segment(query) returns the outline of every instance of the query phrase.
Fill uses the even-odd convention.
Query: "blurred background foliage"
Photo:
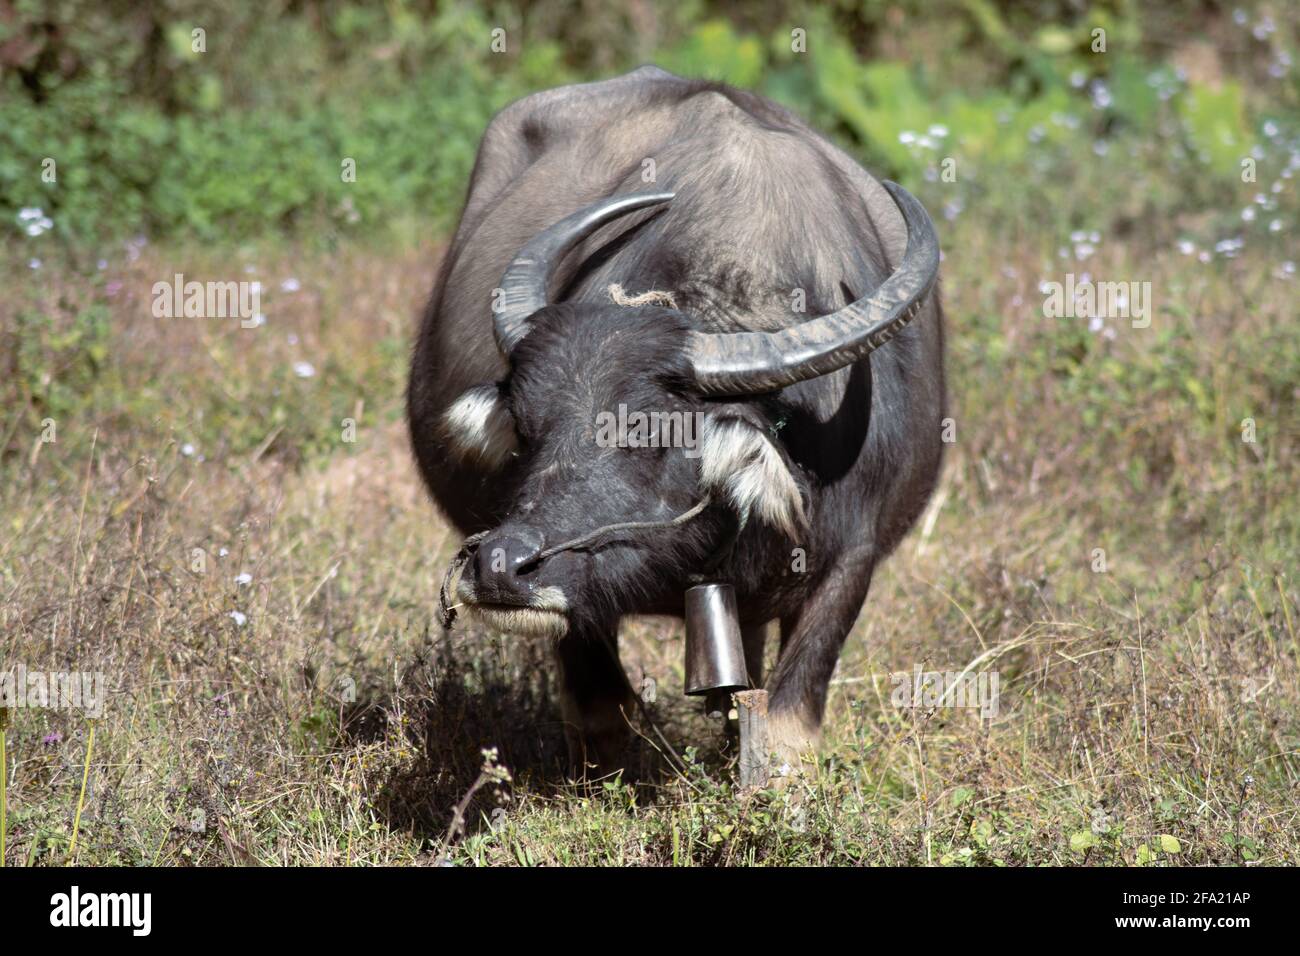
[[[1201,2],[1154,5],[1121,0],[930,0],[834,0],[818,4],[561,0],[476,5],[450,0],[272,0],[263,4],[219,0],[0,0],[0,231],[32,236],[32,208],[52,221],[42,238],[50,246],[140,234],[230,241],[283,233],[331,241],[404,223],[439,228],[455,222],[479,135],[495,109],[535,89],[615,74],[645,62],[762,91],[791,106],[838,139],[870,168],[923,192],[951,156],[961,165],[957,189],[944,189],[944,215],[951,219],[973,202],[1058,217],[1063,228],[1131,228],[1155,214],[1197,210],[1226,185],[1239,182],[1243,157],[1267,158],[1270,143],[1295,153],[1295,15],[1287,9]],[[1141,174],[1102,184],[1099,157],[1120,149]],[[46,157],[57,161],[57,183],[39,176]],[[340,176],[344,157],[356,160],[355,183]],[[805,52],[792,50],[795,29],[806,31]],[[491,48],[496,28],[505,30],[505,52]],[[1105,53],[1094,52],[1097,29],[1105,31]],[[992,182],[1016,182],[1016,190],[988,190]]]

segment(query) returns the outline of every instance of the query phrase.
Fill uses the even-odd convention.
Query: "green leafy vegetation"
[[[495,18],[469,4],[304,4],[268,19],[237,4],[176,4],[154,9],[71,0],[54,6],[19,4],[20,16],[0,29],[9,51],[0,83],[5,120],[0,126],[0,217],[12,223],[20,208],[39,207],[54,217],[56,235],[73,239],[176,235],[203,238],[285,232],[314,236],[370,232],[410,216],[447,226],[457,212],[479,133],[494,110],[536,88],[608,74],[614,67],[650,58],[671,69],[754,88],[787,102],[855,148],[876,168],[912,186],[948,156],[959,160],[960,181],[985,191],[989,180],[1016,176],[1027,188],[1006,198],[1040,205],[1065,156],[1093,139],[1114,150],[1141,149],[1148,182],[1179,181],[1185,187],[1143,196],[1153,213],[1194,207],[1238,175],[1240,162],[1260,140],[1259,103],[1250,104],[1239,81],[1199,75],[1150,60],[1137,12],[1126,3],[1095,4],[1068,20],[1024,32],[1020,24],[1045,19],[1032,5],[1004,14],[986,3],[768,11],[736,26],[700,3],[628,30],[631,13],[615,7],[575,30],[575,7],[561,2],[501,11]],[[896,57],[863,56],[863,37],[917,52]],[[598,41],[607,52],[582,59],[571,52]],[[54,159],[59,179],[47,183],[40,175],[45,159]],[[493,29],[504,30],[504,50],[494,51]],[[1105,29],[1105,52],[1094,52],[1097,29]],[[342,163],[355,162],[355,180],[344,180]],[[952,56],[935,56],[938,43],[951,44]]]

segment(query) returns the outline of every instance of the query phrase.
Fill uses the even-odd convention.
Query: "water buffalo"
[[[815,747],[836,659],[868,592],[873,571],[921,514],[941,466],[945,397],[937,238],[922,205],[900,187],[878,181],[789,110],[755,94],[646,67],[610,81],[564,87],[528,96],[497,113],[482,138],[464,210],[418,332],[407,394],[413,452],[434,500],[468,540],[455,601],[498,630],[549,637],[554,642],[571,752],[601,772],[620,765],[633,698],[618,657],[616,631],[623,614],[682,614],[684,590],[703,572],[735,586],[749,678],[758,686],[768,622],[780,621],[780,651],[767,682],[771,742],[792,766]],[[630,411],[697,426],[696,440],[601,441],[598,426]]]

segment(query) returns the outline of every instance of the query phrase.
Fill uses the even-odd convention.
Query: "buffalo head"
[[[510,507],[498,526],[471,538],[456,597],[479,616],[502,630],[560,636],[576,623],[610,624],[631,610],[674,611],[690,576],[704,570],[742,525],[754,521],[793,539],[803,521],[807,489],[754,398],[855,363],[895,335],[915,315],[938,274],[938,245],[929,218],[918,202],[898,186],[887,183],[908,227],[908,250],[895,272],[871,294],[827,315],[775,332],[703,333],[687,314],[658,304],[549,303],[547,284],[561,256],[599,226],[634,210],[669,202],[671,194],[622,196],[606,200],[558,222],[526,244],[504,274],[494,317],[496,341],[510,368],[505,380],[480,384],[461,395],[442,417],[443,436],[452,453],[498,472],[510,489]]]

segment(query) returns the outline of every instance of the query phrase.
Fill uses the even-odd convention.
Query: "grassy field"
[[[1217,251],[1198,221],[1161,222],[1112,236],[1068,235],[1050,215],[1037,222],[973,208],[941,225],[955,437],[932,509],[879,575],[836,673],[821,761],[785,791],[737,798],[726,737],[681,694],[681,628],[668,621],[627,621],[621,637],[630,678],[658,689],[637,719],[638,773],[583,791],[563,779],[563,737],[547,648],[528,641],[435,623],[435,586],[457,542],[425,498],[409,457],[401,412],[408,342],[441,249],[436,243],[345,244],[332,250],[281,242],[230,248],[137,244],[105,251],[103,262],[32,263],[9,247],[0,328],[5,455],[0,465],[0,658],[35,669],[103,672],[110,690],[101,718],[24,707],[8,712],[7,865],[110,864],[1163,864],[1300,863],[1300,641],[1296,386],[1300,379],[1294,265],[1285,266],[1285,237]],[[1150,281],[1156,307],[1150,328],[1044,317],[1041,283],[1069,272]],[[174,273],[261,280],[266,324],[243,330],[237,320],[154,319],[150,286]],[[891,707],[891,674],[972,666],[1001,675],[1000,712]],[[1229,213],[1250,197],[1223,196]]]

